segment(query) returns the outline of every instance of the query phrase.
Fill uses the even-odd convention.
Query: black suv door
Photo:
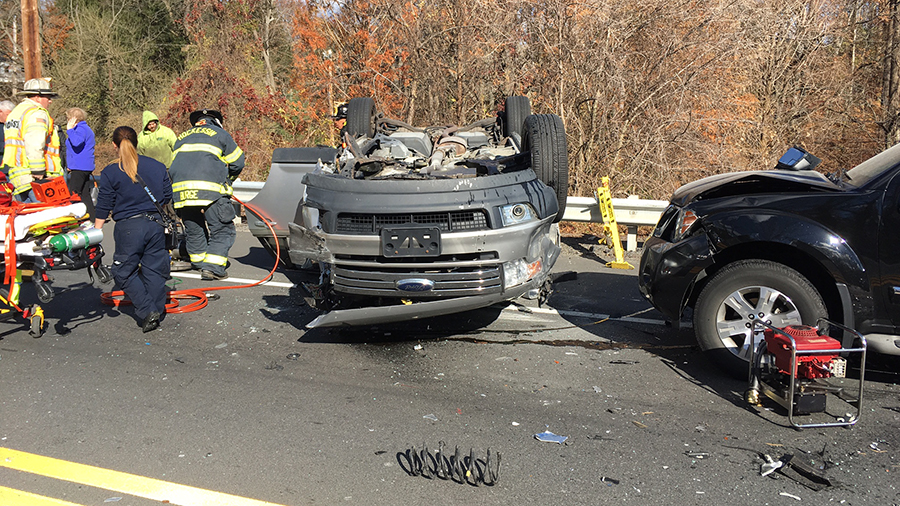
[[[880,202],[881,218],[877,234],[873,233],[871,238],[872,244],[864,246],[858,254],[864,255],[866,251],[872,251],[872,246],[877,243],[878,261],[878,272],[870,272],[870,280],[874,299],[876,313],[872,331],[895,334],[900,330],[900,171],[895,169],[887,183]],[[863,258],[867,264],[870,259]]]

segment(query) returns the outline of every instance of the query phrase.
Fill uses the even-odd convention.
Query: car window
[[[900,163],[900,144],[897,144],[860,164],[855,167],[846,173],[847,178],[849,183],[857,187],[863,186],[868,182],[884,172]]]

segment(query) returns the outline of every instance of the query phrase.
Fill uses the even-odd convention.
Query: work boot
[[[228,277],[227,273],[221,274],[221,275],[213,273],[212,271],[206,270],[201,270],[201,280],[205,280],[209,281],[216,280],[222,280]]]
[[[145,333],[152,331],[158,328],[160,323],[160,312],[153,311],[143,320],[142,325],[142,331]]]
[[[189,271],[193,269],[193,265],[190,262],[182,260],[172,260],[170,266],[170,271],[172,272]]]

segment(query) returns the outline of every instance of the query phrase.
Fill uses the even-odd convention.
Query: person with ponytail
[[[164,314],[167,296],[165,283],[169,276],[170,257],[165,245],[164,229],[159,211],[148,192],[152,194],[161,206],[172,200],[172,185],[165,165],[151,158],[137,154],[137,134],[131,127],[120,126],[113,132],[113,139],[119,158],[104,168],[101,174],[97,201],[95,227],[101,230],[110,215],[115,222],[114,234],[115,246],[112,269],[114,279],[133,304],[139,325],[145,333],[157,329]]]

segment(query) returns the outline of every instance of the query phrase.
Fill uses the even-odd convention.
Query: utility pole
[[[25,80],[42,77],[41,52],[39,33],[39,25],[38,4],[37,0],[21,0],[22,29],[23,35],[22,45],[23,49],[23,63],[25,76]]]

